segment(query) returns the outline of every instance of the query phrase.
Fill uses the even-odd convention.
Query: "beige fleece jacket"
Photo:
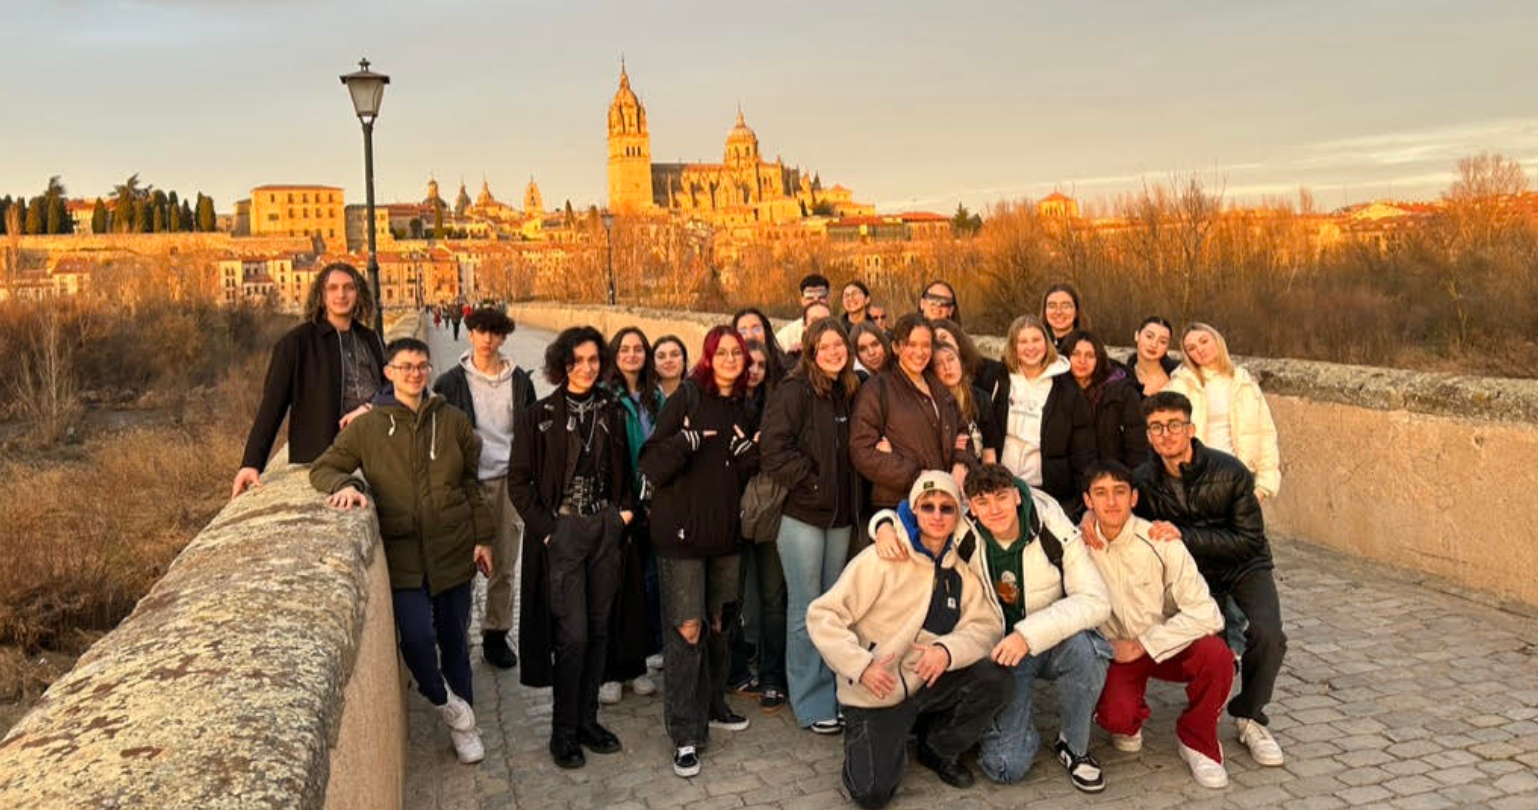
[[[878,557],[874,546],[865,549],[847,566],[833,587],[810,604],[807,611],[807,628],[812,641],[837,677],[838,700],[842,705],[869,708],[895,707],[924,686],[914,669],[921,655],[911,645],[941,644],[951,656],[949,671],[961,670],[986,657],[1003,634],[990,604],[991,590],[959,558],[952,543],[939,564],[959,571],[961,580],[960,617],[952,633],[938,636],[922,629],[934,587],[935,564],[929,557],[914,550],[907,561],[887,561]],[[896,656],[891,665],[902,684],[884,699],[879,699],[858,681],[868,665],[890,654]]]
[[[1220,632],[1224,626],[1223,617],[1193,559],[1183,542],[1152,540],[1148,537],[1149,521],[1133,516],[1115,538],[1104,538],[1098,525],[1094,530],[1105,548],[1090,550],[1090,556],[1110,591],[1111,615],[1100,630],[1109,639],[1137,639],[1154,662],[1163,662],[1203,637]]]

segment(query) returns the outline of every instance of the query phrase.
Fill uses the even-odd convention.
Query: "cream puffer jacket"
[[[1105,538],[1098,525],[1094,529],[1101,546],[1088,554],[1105,581],[1110,594],[1110,617],[1100,629],[1108,639],[1137,639],[1154,662],[1162,662],[1186,649],[1195,641],[1223,630],[1224,619],[1193,557],[1182,542],[1151,540],[1148,534],[1151,523],[1134,515],[1115,538]]]
[[[989,606],[992,591],[959,559],[954,542],[947,546],[939,564],[961,574],[960,617],[950,633],[938,636],[923,629],[934,589],[936,562],[915,550],[905,561],[881,560],[874,546],[866,548],[849,563],[834,586],[808,606],[806,620],[809,636],[830,668],[837,674],[837,695],[840,705],[868,708],[894,707],[918,692],[924,683],[914,670],[921,656],[911,645],[941,644],[952,657],[948,672],[963,669],[986,657],[1001,637],[1001,628]],[[892,666],[901,684],[884,698],[878,698],[859,681],[867,666],[889,654],[895,656]]]
[[[1236,366],[1233,375],[1233,394],[1229,409],[1231,434],[1236,457],[1254,474],[1256,495],[1266,498],[1275,497],[1279,491],[1281,477],[1277,432],[1269,407],[1257,382],[1244,368]],[[1174,371],[1165,390],[1184,394],[1192,403],[1192,421],[1198,439],[1207,443],[1208,403],[1204,384],[1195,370],[1185,363]]]

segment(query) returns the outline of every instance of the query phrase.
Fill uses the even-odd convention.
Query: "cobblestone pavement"
[[[1278,541],[1275,550],[1289,652],[1269,714],[1288,763],[1279,769],[1256,766],[1234,738],[1231,718],[1221,723],[1232,786],[1217,792],[1196,786],[1174,751],[1173,722],[1185,700],[1180,686],[1152,681],[1148,699],[1153,710],[1141,754],[1120,754],[1097,729],[1091,747],[1106,769],[1108,789],[1095,797],[1077,793],[1056,761],[1041,753],[1023,783],[1000,787],[982,780],[970,790],[954,790],[912,763],[892,808],[1020,807],[1045,799],[1054,805],[1123,808],[1334,808],[1349,807],[1538,809],[1538,622],[1403,579],[1387,570],[1304,544]],[[764,717],[747,699],[729,698],[754,723],[747,731],[714,733],[698,778],[676,778],[661,720],[661,694],[638,698],[627,689],[621,704],[601,710],[601,719],[623,740],[625,751],[608,757],[589,754],[586,768],[562,772],[548,757],[550,691],[521,687],[516,670],[499,671],[482,662],[478,646],[473,652],[477,711],[488,755],[480,766],[461,766],[453,756],[446,731],[415,691],[409,696],[408,809],[507,808],[780,808],[784,810],[853,807],[840,791],[841,741],[796,729],[790,710]],[[516,332],[510,351],[525,368],[534,367],[548,334]],[[1055,705],[1048,690],[1039,694],[1037,721],[1045,740],[1055,738]],[[448,341],[446,332],[433,340],[441,369]]]

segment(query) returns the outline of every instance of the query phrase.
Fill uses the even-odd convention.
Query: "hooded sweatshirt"
[[[1041,486],[1043,482],[1041,449],[1043,417],[1047,401],[1052,389],[1053,378],[1070,372],[1070,365],[1066,359],[1060,356],[1033,380],[1020,373],[1011,373],[1005,439],[1001,463],[1032,486]]]
[[[515,366],[506,360],[497,375],[487,375],[475,366],[472,353],[468,351],[460,357],[460,366],[465,370],[465,376],[471,390],[476,429],[483,443],[478,470],[479,479],[484,481],[506,475],[512,445],[514,421],[512,378]]]

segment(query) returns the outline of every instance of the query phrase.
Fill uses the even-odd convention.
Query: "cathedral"
[[[872,207],[852,202],[852,193],[840,185],[824,191],[819,178],[786,166],[780,159],[768,163],[761,155],[758,140],[739,108],[735,124],[726,137],[722,163],[653,163],[645,109],[631,87],[628,75],[622,64],[618,87],[608,112],[608,197],[610,209],[623,213],[673,212],[727,225],[788,222],[815,215],[842,216],[873,212]]]

